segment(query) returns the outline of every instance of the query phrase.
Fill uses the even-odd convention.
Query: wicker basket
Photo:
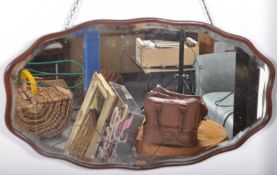
[[[16,89],[16,112],[15,123],[21,130],[26,131],[27,134],[32,135],[39,137],[45,137],[49,138],[59,134],[68,126],[72,113],[72,95],[71,91],[65,88],[66,84],[65,81],[60,79],[61,80],[43,80],[39,82],[50,85],[48,86],[37,86],[37,93],[33,93],[31,86],[19,85]],[[60,84],[58,86],[53,84]]]

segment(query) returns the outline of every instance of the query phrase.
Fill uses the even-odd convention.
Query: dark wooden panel
[[[239,132],[252,125],[257,119],[257,102],[258,96],[259,74],[259,70],[255,58],[250,57],[245,53],[241,49],[237,48],[236,61],[235,87],[234,112],[234,122],[233,135],[235,135]]]

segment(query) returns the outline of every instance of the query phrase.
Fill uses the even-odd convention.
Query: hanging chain
[[[65,30],[69,29],[72,23],[72,21],[75,15],[80,4],[81,0],[75,0],[72,8],[71,9],[65,25]]]
[[[81,0],[75,0],[72,8],[71,9],[65,25],[65,30],[69,29],[72,23],[72,21],[74,17],[76,14],[77,10],[80,5]],[[203,7],[206,14],[211,25],[213,25],[213,21],[208,10],[205,0],[201,0],[202,4],[202,8]]]
[[[201,0],[205,11],[211,25],[213,25],[213,22],[207,7],[205,0]]]

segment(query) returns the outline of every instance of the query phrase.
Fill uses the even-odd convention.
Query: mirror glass
[[[204,25],[177,24],[162,22],[142,22],[136,21],[131,23],[99,23],[83,25],[56,35],[46,37],[14,63],[10,68],[8,87],[11,91],[11,102],[9,119],[11,130],[30,144],[39,152],[45,155],[64,159],[88,167],[103,167],[107,166],[139,169],[174,164],[186,164],[197,161],[216,153],[225,148],[230,148],[244,139],[253,130],[263,123],[268,116],[267,92],[271,69],[244,41],[231,35]],[[160,92],[153,92],[158,88]]]

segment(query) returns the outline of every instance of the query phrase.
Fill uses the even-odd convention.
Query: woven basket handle
[[[23,69],[21,72],[20,78],[21,78],[22,83],[23,87],[26,87],[26,82],[27,78],[30,83],[31,90],[32,94],[37,94],[38,90],[36,81],[32,74],[26,69]]]

